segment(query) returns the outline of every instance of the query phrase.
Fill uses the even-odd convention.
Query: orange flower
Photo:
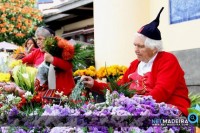
[[[66,40],[60,37],[56,36],[55,38],[57,41],[58,48],[59,47],[63,49],[62,56],[62,58],[65,60],[69,60],[73,58],[74,54],[74,46],[71,44]]]
[[[14,21],[17,19],[14,17],[12,17],[11,20]]]
[[[34,3],[36,3],[36,1],[34,0],[10,0],[10,2],[7,1],[9,0],[4,0],[1,2],[0,9],[0,22],[0,34],[5,40],[6,41],[10,42],[11,41],[18,45],[22,45],[27,38],[27,37],[32,36],[32,35],[36,29],[34,28],[36,27],[42,23],[42,14],[40,10],[36,8],[35,9]],[[12,24],[13,26],[11,27],[10,25]],[[7,29],[2,29],[2,28],[6,28]],[[19,33],[21,34],[16,34]]]
[[[6,28],[2,28],[1,31],[1,33],[5,33],[7,31]]]
[[[25,34],[21,33],[16,33],[16,37],[21,37],[21,38],[25,36]]]

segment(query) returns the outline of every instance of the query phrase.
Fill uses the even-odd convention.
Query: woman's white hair
[[[139,37],[140,38],[144,41],[144,45],[149,48],[152,49],[157,49],[158,53],[160,50],[161,52],[163,48],[162,41],[161,40],[157,40],[151,39],[139,33],[137,33],[136,32],[135,37]]]
[[[36,31],[35,30],[35,35],[36,37],[41,36],[46,37],[44,38],[49,37],[53,36],[48,30],[42,27],[38,27]]]

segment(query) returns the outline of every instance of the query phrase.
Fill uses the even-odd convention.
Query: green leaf
[[[189,113],[194,113],[198,115],[199,117],[200,115],[200,111],[199,111],[194,108],[190,108],[188,109]]]

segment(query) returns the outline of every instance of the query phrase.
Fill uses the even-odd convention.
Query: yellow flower
[[[88,69],[92,71],[95,71],[95,67],[94,66],[90,66]]]
[[[10,62],[8,66],[10,67],[8,68],[12,68],[11,69],[18,65],[22,64],[22,60],[14,60]]]
[[[127,67],[125,66],[113,65],[111,66],[106,67],[102,67],[96,72],[97,74],[96,73],[97,77],[98,78],[100,79],[108,77],[113,77],[118,78],[124,74],[127,69]]]
[[[0,73],[0,82],[9,82],[10,80],[10,75],[11,77],[10,73]]]
[[[97,76],[96,75],[96,71],[94,66],[90,66],[89,68],[80,70],[76,70],[73,74],[75,76],[81,76],[85,75],[93,77]]]

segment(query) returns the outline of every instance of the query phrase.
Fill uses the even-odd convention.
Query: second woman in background
[[[36,42],[33,38],[28,38],[25,43],[24,45],[25,49],[25,55],[27,55],[33,51],[38,48],[38,46]]]

